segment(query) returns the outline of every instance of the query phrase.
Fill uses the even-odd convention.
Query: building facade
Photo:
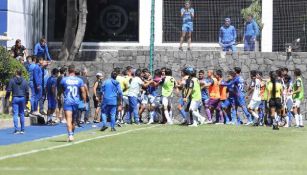
[[[115,46],[150,46],[151,12],[151,0],[88,0],[88,10],[87,27],[83,44],[85,46],[97,46],[101,47],[106,46],[110,47]],[[7,35],[15,39],[21,39],[24,45],[31,50],[41,36],[46,36],[51,46],[60,46],[64,34],[66,15],[66,0],[0,0],[0,35],[7,31]],[[284,45],[300,37],[302,37],[303,51],[307,51],[306,46],[306,35],[307,13],[305,9],[307,8],[307,1],[301,0],[266,0],[261,2],[262,7],[263,25],[261,36],[261,45],[262,51],[268,52],[275,51],[284,51]],[[234,26],[236,27],[238,35],[238,43],[241,43],[243,39],[244,20],[241,14],[241,10],[249,6],[253,0],[192,0],[192,6],[195,10],[193,41],[193,46],[210,47],[219,47],[217,43],[218,39],[218,29],[223,23],[224,17],[230,17]],[[181,28],[180,8],[183,7],[184,0],[155,0],[155,46],[178,46]],[[10,46],[14,44],[14,41],[10,41],[3,44]]]

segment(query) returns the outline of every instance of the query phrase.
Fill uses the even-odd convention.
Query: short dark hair
[[[127,70],[123,70],[122,73],[125,77],[127,74]]]
[[[140,69],[137,69],[134,74],[135,76],[140,77],[142,72],[141,71]]]
[[[250,71],[251,78],[252,77],[254,77],[259,73],[255,70],[254,70]]]
[[[32,56],[27,56],[26,59],[28,62],[30,61],[34,61],[33,60]]]
[[[59,71],[58,68],[54,68],[53,70],[52,68],[52,75],[54,75],[58,74]]]
[[[297,76],[301,76],[301,70],[297,68],[294,70],[294,75]]]
[[[218,75],[220,77],[224,76],[223,75],[222,71],[220,70],[218,70],[215,72],[217,76]]]
[[[120,74],[121,70],[121,68],[117,67],[115,67],[114,70],[117,74]]]
[[[201,70],[197,73],[201,73],[204,74],[205,73],[204,70]]]
[[[284,67],[283,70],[284,71],[290,72],[289,71],[287,67]]]
[[[142,70],[143,73],[148,73],[149,71],[149,69],[145,68],[143,69]]]
[[[235,77],[236,76],[236,72],[232,71],[228,71],[228,75],[233,76],[231,77]]]
[[[60,74],[65,74],[66,70],[67,72],[67,68],[68,67],[65,66],[61,67],[59,71],[60,71]]]
[[[69,73],[75,73],[75,67],[72,63],[72,65],[69,65],[68,70]]]
[[[168,68],[166,68],[165,73],[165,75],[170,76],[172,76],[172,70]]]
[[[19,69],[17,71],[16,69],[16,73],[18,76],[22,76],[22,71],[23,70]]]
[[[241,72],[241,68],[239,67],[235,67],[234,70],[237,74],[240,74]]]
[[[134,68],[132,66],[128,66],[127,65],[126,70],[130,70]]]
[[[44,37],[43,36],[40,40],[40,42],[46,42],[46,38]]]
[[[157,76],[161,76],[162,74],[162,73],[160,69],[156,69],[154,72],[154,75]]]

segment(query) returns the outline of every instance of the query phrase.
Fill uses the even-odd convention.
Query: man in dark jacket
[[[14,134],[18,134],[19,133],[18,128],[18,116],[20,116],[20,120],[21,128],[20,133],[23,134],[24,134],[24,120],[25,114],[24,112],[26,103],[29,99],[29,87],[27,82],[22,76],[22,72],[23,71],[20,70],[16,71],[16,76],[10,80],[9,84],[7,88],[6,99],[9,99],[11,92],[13,97],[12,101],[13,115],[14,126],[15,130],[14,129]]]

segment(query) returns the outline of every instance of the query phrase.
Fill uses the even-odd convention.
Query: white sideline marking
[[[86,142],[109,137],[121,135],[129,133],[134,131],[138,131],[142,130],[149,129],[159,126],[160,125],[153,125],[155,126],[146,127],[135,129],[133,129],[117,133],[113,134],[99,136],[92,138],[81,140],[69,143],[68,143],[61,145],[53,146],[45,148],[39,149],[35,149],[30,151],[19,153],[3,156],[0,157],[0,162],[1,160],[5,160],[7,159],[19,157],[36,153],[44,151],[47,151],[56,149],[70,146],[83,143]]]

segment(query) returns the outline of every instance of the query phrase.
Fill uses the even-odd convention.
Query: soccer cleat
[[[96,124],[100,122],[96,120],[94,120],[94,121],[92,122]]]
[[[224,123],[218,122],[216,123],[214,124],[216,125],[224,125]]]
[[[273,130],[279,130],[279,129],[278,125],[273,125]]]
[[[213,124],[213,121],[212,120],[210,121],[205,122],[205,124]]]
[[[155,122],[151,119],[150,119],[147,124],[148,125],[153,124]]]
[[[193,124],[191,125],[187,125],[190,127],[198,127],[197,122],[193,122]]]
[[[205,118],[201,117],[203,118],[200,118],[200,123],[201,125],[205,124]]]
[[[100,131],[104,131],[109,128],[105,126],[104,126],[100,129]]]
[[[25,132],[26,131],[22,130],[21,129],[20,134],[24,134]]]
[[[247,126],[254,124],[253,123],[253,122],[249,122],[244,125]]]
[[[111,132],[116,132],[116,129],[115,128],[111,128]]]
[[[74,139],[73,135],[69,135],[71,136],[68,136],[67,142],[73,142],[74,140]]]

